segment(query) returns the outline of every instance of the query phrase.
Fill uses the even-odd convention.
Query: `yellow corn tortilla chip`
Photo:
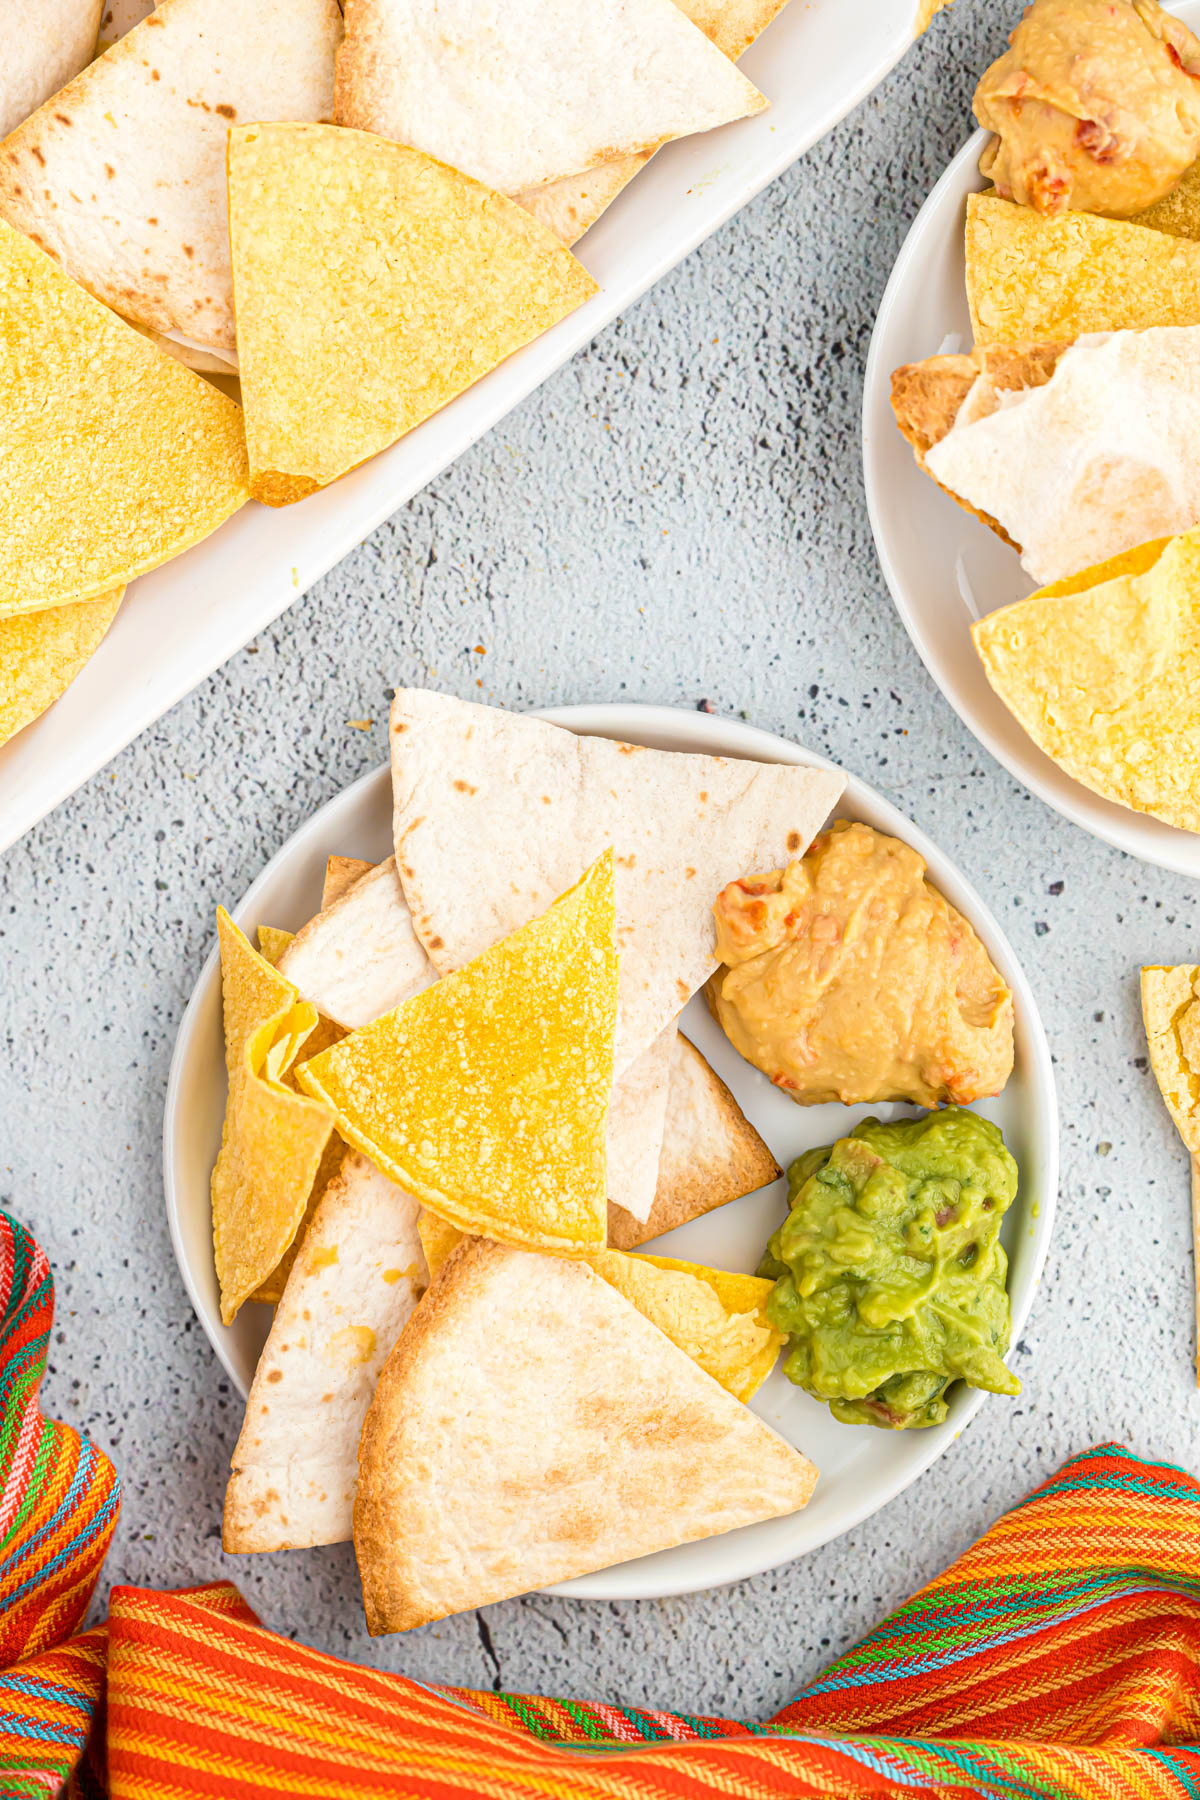
[[[371,134],[332,126],[275,124],[238,127],[229,133],[229,208],[238,343],[252,493],[273,506],[305,497],[392,443],[595,293],[596,283],[554,237],[513,202],[423,154]]]
[[[1200,965],[1144,966],[1141,971],[1141,1001],[1151,1067],[1165,1104],[1189,1152],[1200,1155]]]
[[[634,1255],[608,1249],[588,1252],[583,1260],[738,1400],[749,1401],[771,1372],[784,1340],[767,1319],[766,1304],[774,1283],[765,1279],[656,1256]],[[417,1227],[432,1283],[465,1234],[425,1207],[418,1217]]]
[[[1174,236],[1200,240],[1200,163],[1195,163],[1184,175],[1180,183],[1172,192],[1139,213],[1132,215],[1130,222]]]
[[[0,327],[6,349],[0,386],[4,423],[0,444],[0,618],[104,595],[204,538],[246,502],[246,461],[240,408],[89,296],[24,235],[0,221]]]
[[[327,910],[364,876],[372,871],[375,865],[365,860],[341,856],[330,856],[327,860],[321,904],[321,911]]]
[[[302,1045],[312,1036],[319,1014],[253,949],[222,907],[218,911],[227,1071],[229,1089],[221,1146],[211,1183],[215,1257],[224,1323],[230,1323],[243,1303],[279,1265],[302,1220],[334,1122],[328,1109],[288,1087],[286,1078]]]
[[[388,1177],[462,1230],[527,1247],[578,1252],[604,1246],[606,1218],[605,1130],[612,1081],[617,986],[612,853],[610,849],[549,909],[472,961],[296,1070],[302,1089],[332,1109],[341,1135],[371,1158]]]
[[[973,194],[968,199],[965,249],[968,297],[976,343],[1025,343],[1072,340],[1086,333],[1166,326],[1191,326],[1200,323],[1200,244],[1135,224],[1072,211],[1052,220],[992,194]]]
[[[85,601],[0,620],[0,745],[45,711],[67,689],[101,642],[120,605],[124,589]]]
[[[1104,798],[1189,831],[1200,830],[1200,745],[1195,723],[1200,716],[1200,532],[1199,528],[1171,540],[1154,542],[1054,585],[986,617],[972,627],[972,636],[992,686],[1034,741],[1070,775]]]
[[[258,951],[272,967],[276,966],[281,955],[291,941],[294,934],[272,926],[260,924],[257,928]]]

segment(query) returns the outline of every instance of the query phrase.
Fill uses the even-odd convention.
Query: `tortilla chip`
[[[323,1195],[292,1272],[257,1367],[225,1497],[223,1539],[225,1552],[255,1552],[338,1543],[351,1538],[359,1438],[380,1370],[419,1299],[427,1278],[416,1226],[417,1202],[387,1181],[367,1159],[349,1151],[342,1170]]]
[[[656,152],[651,149],[606,160],[584,172],[565,176],[541,187],[527,188],[513,197],[567,245],[574,244]],[[727,5],[718,0],[676,0],[680,10],[731,60],[737,60],[779,13],[787,0],[731,0]]]
[[[390,1178],[460,1228],[535,1247],[576,1251],[603,1246],[605,1233],[604,1129],[612,1075],[612,1041],[616,1009],[617,961],[613,940],[613,857],[606,851],[581,881],[540,916],[486,953],[296,1071],[303,1089],[332,1108],[342,1136],[365,1152]]]
[[[332,1182],[339,1176],[348,1157],[355,1154],[334,1131],[327,1142],[311,1186],[302,1217],[288,1246],[277,1264],[248,1298],[257,1303],[277,1305],[282,1298],[289,1277],[321,1199]],[[294,1076],[291,1072],[284,1078],[287,1085],[296,1091]],[[316,1042],[320,1031],[319,1024],[308,1043]]]
[[[842,792],[845,777],[834,771],[659,751],[574,734],[560,726],[423,690],[398,690],[391,709],[394,828],[399,872],[419,939],[441,973],[459,967],[539,913],[609,846],[615,851],[620,990],[616,1061],[619,1076],[675,1018],[716,967],[713,903],[722,886],[754,869],[776,867],[804,851]]]
[[[92,600],[0,620],[0,744],[4,743],[53,704],[77,676],[104,637],[121,603],[123,587]]]
[[[362,133],[324,126],[254,126],[232,130],[229,141],[229,204],[241,371],[253,494],[274,506],[305,497],[391,444],[596,292],[596,283],[556,240],[513,203],[414,150]]]
[[[1173,236],[1200,240],[1200,163],[1195,163],[1184,175],[1178,186],[1170,193],[1141,212],[1133,215],[1130,222],[1163,232]]]
[[[1189,831],[1200,830],[1200,743],[1195,724],[1200,715],[1200,529],[1149,545],[1047,588],[976,623],[971,631],[990,683],[1033,740],[1070,775],[1104,798]]]
[[[372,871],[376,865],[361,859],[339,856],[331,856],[327,858],[321,905],[323,910],[328,909],[348,892],[350,888]]]
[[[689,1040],[679,1033],[675,1044],[654,1204],[646,1221],[640,1223],[623,1208],[609,1203],[608,1243],[626,1251],[778,1179],[781,1170],[762,1138],[748,1121],[731,1092]]]
[[[916,23],[916,35],[920,36],[927,30],[933,19],[943,8],[951,4],[951,0],[920,0]]]
[[[228,1096],[220,1152],[212,1177],[214,1251],[224,1323],[230,1324],[243,1303],[276,1267],[296,1234],[333,1125],[329,1111],[284,1083],[299,1051],[317,1024],[317,1013],[250,945],[222,907],[217,914],[221,953]]]
[[[638,1221],[648,1219],[655,1197],[668,1101],[676,1026],[671,1025],[655,1039],[613,1086],[609,1109],[606,1144],[607,1194],[610,1203],[617,1202]]]
[[[971,194],[967,206],[966,247],[967,294],[977,343],[1070,341],[1086,333],[1174,325],[1200,325],[1200,245],[1131,223],[1072,212],[1046,220],[1031,209],[990,194]]]
[[[100,20],[97,53],[103,53],[154,10],[154,0],[105,0]]]
[[[280,961],[280,970],[314,1006],[348,1030],[373,1022],[432,984],[438,976],[416,936],[393,859],[389,859],[357,881],[296,934]]]
[[[0,28],[4,51],[0,63],[0,139],[7,135],[89,63],[95,52],[102,0],[38,0],[32,8],[22,0],[0,0]]]
[[[87,295],[23,235],[0,222],[0,323],[6,348],[2,382],[4,430],[0,446],[0,616],[23,614],[103,595],[199,541],[237,510],[247,498],[240,408],[156,348]]]
[[[293,934],[275,927],[260,924],[257,928],[258,951],[272,967],[278,968],[280,958],[287,947],[293,940]]]
[[[1143,1016],[1152,1071],[1166,1105],[1187,1149],[1194,1154],[1200,1154],[1200,965],[1148,966],[1141,969],[1141,996]]]
[[[761,111],[768,102],[670,0],[527,0],[518,8],[480,8],[477,0],[441,0],[435,13],[419,0],[348,0],[345,40],[337,60],[335,115],[338,122],[412,146],[509,196],[582,172],[615,157],[656,149],[661,143]]]
[[[797,1510],[808,1502],[817,1475],[811,1464],[724,1390],[615,1290],[582,1263],[473,1240],[460,1245],[410,1320],[386,1364],[363,1428],[353,1533],[371,1634],[405,1629],[652,1552]]]
[[[177,331],[203,345],[232,349],[235,342],[225,189],[226,138],[231,122],[245,120],[319,120],[331,117],[334,55],[342,32],[337,0],[162,0],[162,4],[0,145],[0,216],[34,239],[89,291],[124,316],[159,332]]]

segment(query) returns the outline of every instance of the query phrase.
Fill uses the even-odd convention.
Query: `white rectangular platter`
[[[740,65],[772,102],[767,112],[716,132],[670,145],[637,177],[576,249],[601,286],[593,299],[393,447],[322,493],[279,512],[252,503],[205,542],[132,586],[116,621],[96,655],[57,705],[0,751],[0,851],[8,846],[274,619],[319,578],[821,137],[883,78],[912,41],[919,0],[792,0]]]

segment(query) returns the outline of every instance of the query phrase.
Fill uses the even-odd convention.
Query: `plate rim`
[[[1041,1016],[1026,973],[998,920],[959,865],[882,793],[863,778],[802,745],[744,721],[685,708],[628,702],[593,702],[521,711],[585,735],[619,736],[638,742],[640,733],[695,734],[713,741],[697,744],[694,754],[733,755],[833,770],[846,777],[848,796],[857,790],[902,828],[905,839],[935,870],[944,865],[970,903],[969,919],[998,961],[1011,988],[1030,1059],[1030,1082],[1040,1116],[1033,1124],[1042,1146],[1037,1171],[1037,1212],[1031,1219],[1032,1253],[1020,1294],[1011,1295],[1013,1349],[1028,1319],[1043,1274],[1053,1232],[1059,1184],[1059,1114],[1052,1060]],[[712,1590],[781,1567],[841,1537],[885,1507],[937,1461],[973,1419],[987,1396],[970,1388],[961,1395],[952,1419],[921,1434],[919,1455],[878,1484],[813,1542],[764,1557],[754,1553],[750,1534],[721,1534],[707,1541],[723,1547],[725,1567],[709,1578],[659,1576],[632,1582],[628,1575],[647,1559],[638,1559],[536,1591],[571,1598],[605,1600],[656,1599]],[[164,1195],[174,1258],[197,1321],[236,1393],[245,1398],[240,1377],[224,1344],[214,1335],[185,1249],[173,1141],[187,1098],[184,1092],[186,1069],[200,1014],[219,973],[219,953],[215,942],[203,961],[178,1026],[170,1064],[163,1121]],[[244,928],[257,922],[252,916],[256,898],[284,862],[299,854],[330,811],[389,777],[385,762],[363,774],[328,799],[283,842],[229,913]],[[740,1536],[745,1547],[740,1557],[735,1548]]]

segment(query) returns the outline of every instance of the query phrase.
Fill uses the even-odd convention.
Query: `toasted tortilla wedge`
[[[607,1192],[610,1204],[615,1200],[637,1221],[648,1219],[654,1202],[668,1103],[676,1028],[672,1024],[650,1044],[614,1085],[609,1108],[606,1142]]]
[[[892,373],[891,400],[897,426],[913,448],[919,466],[933,478],[926,455],[950,433],[968,396],[977,396],[982,408],[994,410],[1001,394],[1040,386],[1049,381],[1064,348],[1064,344],[1000,346],[979,346],[970,354],[937,356],[918,363],[903,365]],[[1015,550],[1021,551],[996,520],[939,482],[950,498],[984,523]],[[983,399],[981,387],[991,399]]]
[[[1129,222],[1070,212],[1051,219],[993,194],[973,194],[968,198],[966,236],[967,291],[975,342],[1021,344],[1072,341],[1086,333],[1200,323],[1200,243]]]
[[[341,1136],[364,1152],[391,1178],[459,1228],[534,1247],[575,1252],[603,1247],[605,1234],[604,1132],[612,1081],[612,1045],[617,999],[612,852],[607,852],[545,912],[481,956],[296,1070],[302,1088],[332,1109]]]
[[[621,962],[616,1067],[619,1076],[671,1022],[716,966],[712,904],[725,882],[802,854],[842,791],[845,777],[831,771],[657,751],[574,734],[552,724],[422,690],[398,690],[390,712],[396,860],[417,934],[439,971],[457,968],[537,914],[610,845],[616,858],[617,932]]]
[[[554,237],[514,203],[422,153],[371,134],[327,126],[275,125],[234,129],[229,137],[229,205],[241,375],[252,492],[270,505],[283,505],[304,497],[388,446],[593,295],[597,284]]]
[[[298,932],[279,960],[280,972],[327,1017],[351,1031],[378,1018],[433,983],[438,975],[416,936],[393,859],[389,859],[358,880]]]
[[[319,120],[331,117],[334,55],[342,34],[337,0],[163,0],[160,6],[0,144],[0,216],[33,238],[87,289],[125,317],[157,331],[178,331],[206,346],[235,347],[225,185],[226,138],[230,124],[244,120]]]
[[[102,0],[38,0],[32,8],[26,0],[0,0],[0,44],[4,45],[0,65],[0,139],[8,135],[46,100],[69,82],[91,60],[96,48]]]
[[[355,883],[370,873],[376,865],[361,859],[339,856],[330,856],[327,860],[321,905],[323,910],[327,909],[344,896]]]
[[[459,1246],[402,1334],[383,1372],[364,1426],[353,1530],[371,1634],[398,1631],[661,1549],[797,1510],[811,1496],[816,1469],[696,1365],[606,1282],[580,1262],[523,1253],[477,1239]]]
[[[416,1222],[418,1203],[383,1177],[366,1158],[352,1152],[318,1205],[284,1292],[254,1378],[225,1496],[223,1546],[227,1552],[266,1551],[344,1542],[350,1538],[359,1438],[378,1375],[425,1286],[426,1272]]]
[[[762,1188],[782,1173],[763,1139],[744,1116],[735,1098],[693,1044],[679,1032],[674,1045],[668,1101],[654,1200],[647,1219],[641,1223],[624,1208],[609,1202],[608,1241],[616,1249],[629,1250],[737,1198]]]
[[[1036,744],[1074,778],[1107,799],[1189,831],[1200,831],[1200,745],[1195,724],[1200,715],[1200,529],[1166,541],[1157,541],[1046,588],[977,622],[971,630],[989,682]]]
[[[162,354],[141,335],[91,298],[21,233],[0,222],[0,331],[5,347],[0,386],[4,424],[0,445],[0,618],[104,595],[205,537],[247,499],[240,409],[203,380]]]
[[[125,590],[121,588],[92,600],[0,620],[0,745],[40,715],[59,698],[92,656],[115,617]]]
[[[336,121],[408,144],[509,196],[584,171],[614,157],[653,149],[667,141],[763,110],[767,101],[670,0],[528,0],[519,8],[496,7],[485,0],[440,0],[435,11],[417,0],[348,0],[345,41],[337,59]]]

